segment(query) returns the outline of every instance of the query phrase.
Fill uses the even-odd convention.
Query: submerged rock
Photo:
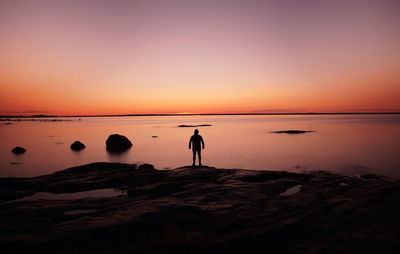
[[[183,124],[181,125],[176,126],[179,127],[204,127],[213,126],[211,124],[207,124],[193,125],[187,125]]]
[[[22,147],[14,147],[11,151],[12,153],[17,154],[21,154],[26,152],[26,149]]]
[[[292,134],[299,134],[313,132],[315,131],[311,130],[282,130],[280,131],[273,131],[270,133],[277,133],[281,134],[279,133]]]
[[[75,141],[75,142],[71,144],[70,149],[73,150],[78,151],[83,149],[87,147],[82,143],[79,141]]]
[[[106,141],[106,150],[112,153],[120,153],[125,151],[132,147],[132,142],[126,137],[122,135],[117,134],[113,134],[109,136]]]

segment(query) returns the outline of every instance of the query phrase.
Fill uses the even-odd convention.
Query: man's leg
[[[196,166],[195,165],[196,155],[196,150],[194,149],[192,149],[193,155],[193,160],[192,167]]]
[[[201,161],[201,149],[198,150],[198,154],[199,166],[201,167],[202,166]]]

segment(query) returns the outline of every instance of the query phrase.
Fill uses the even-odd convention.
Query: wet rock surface
[[[171,170],[139,169],[136,165],[113,163],[94,163],[32,178],[0,178],[0,247],[3,253],[165,253],[400,253],[400,184],[399,180],[371,177],[356,177],[337,175],[325,172],[293,173],[281,171],[255,171],[235,169],[195,168],[184,168]],[[37,192],[70,193],[105,188],[125,189],[128,195],[113,197],[88,198],[69,200],[12,201]],[[297,189],[288,195],[279,195],[291,189]]]

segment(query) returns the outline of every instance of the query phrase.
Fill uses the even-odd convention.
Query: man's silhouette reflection
[[[205,147],[204,142],[202,136],[199,135],[199,130],[195,128],[194,135],[191,136],[189,143],[189,149],[192,149],[193,153],[193,162],[192,167],[196,166],[195,165],[196,155],[197,152],[198,156],[199,164],[200,168],[202,166],[201,161],[201,148],[204,149]]]

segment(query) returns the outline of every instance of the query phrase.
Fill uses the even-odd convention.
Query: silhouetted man
[[[202,166],[201,161],[201,148],[204,149],[205,147],[204,142],[202,136],[199,135],[199,130],[195,129],[194,133],[195,134],[191,136],[189,143],[189,149],[193,148],[192,149],[193,155],[193,162],[192,167],[196,166],[195,165],[196,155],[197,152],[198,156],[199,164],[200,168]]]

